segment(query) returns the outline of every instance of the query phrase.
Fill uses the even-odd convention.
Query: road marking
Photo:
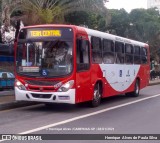
[[[146,100],[160,96],[160,94],[155,95],[150,97],[148,97],[134,101],[119,105],[105,109],[100,110],[95,112],[83,115],[69,119],[55,123],[44,126],[34,129],[19,133],[20,134],[28,134],[42,130],[52,127],[53,127],[64,124],[75,121],[81,119],[95,115],[108,111],[119,108],[130,105],[136,103]]]
[[[18,133],[19,135],[28,134],[36,132],[47,129],[48,128],[54,127],[60,125],[64,124],[78,120],[89,117],[95,115],[106,112],[112,110],[126,106],[136,103],[147,100],[153,98],[159,97],[160,95],[160,94],[156,94],[158,95],[155,95],[141,99],[134,101],[123,104],[108,108],[104,109],[91,113],[83,115],[69,119],[59,122],[51,124],[37,128],[30,130],[24,132]],[[5,140],[0,140],[0,142],[7,141]]]
[[[158,95],[155,95],[141,99],[134,101],[123,104],[108,108],[104,109],[91,113],[83,115],[69,119],[55,123],[44,126],[30,130],[24,132],[18,133],[19,135],[28,134],[29,134],[39,131],[49,128],[64,124],[75,121],[81,119],[89,117],[95,115],[109,111],[115,109],[130,105],[136,103],[147,100],[153,98],[159,97],[160,95],[160,94],[156,94]],[[0,140],[0,142],[6,141],[4,140]]]

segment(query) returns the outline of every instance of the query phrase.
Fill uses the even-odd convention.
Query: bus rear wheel
[[[140,83],[138,79],[137,79],[134,86],[134,91],[132,92],[126,93],[127,96],[136,97],[140,96],[139,95],[140,87]]]
[[[91,100],[91,105],[92,107],[96,107],[100,105],[102,94],[102,87],[100,83],[97,83],[94,88],[93,97],[92,102]]]

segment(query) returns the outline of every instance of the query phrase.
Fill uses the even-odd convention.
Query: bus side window
[[[148,61],[147,56],[147,49],[143,47],[142,46],[140,51],[141,55],[141,63],[143,64],[147,64],[147,59]]]
[[[133,64],[133,46],[130,44],[126,44],[125,47],[125,63],[128,64]]]
[[[90,66],[90,60],[89,56],[90,58],[89,46],[89,42],[86,40],[81,39],[77,39],[77,58],[76,56],[77,60],[77,71],[81,71],[88,70]]]
[[[119,64],[124,64],[124,43],[120,42],[115,42],[115,46],[116,58],[116,63]]]
[[[134,46],[134,64],[141,64],[140,53],[140,47],[138,46]]]
[[[92,62],[96,64],[101,64],[102,62],[102,52],[101,43],[101,39],[97,37],[91,37],[92,52]]]
[[[103,42],[103,63],[108,64],[114,64],[115,60],[114,53],[115,49],[114,51],[114,42],[113,41],[104,39]]]

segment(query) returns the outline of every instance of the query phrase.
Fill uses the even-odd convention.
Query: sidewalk
[[[29,106],[34,104],[38,104],[37,103],[31,102],[19,101],[15,101],[15,97],[12,93],[11,95],[0,95],[0,111],[3,110],[5,110],[15,108]]]
[[[13,93],[15,92],[13,91],[10,92],[9,90],[10,95],[4,94],[3,96],[1,93],[0,98],[0,111],[3,110],[15,108],[27,106],[33,105],[38,103],[32,102],[19,101],[15,101],[15,97]],[[157,79],[153,80],[149,82],[149,86],[156,85],[156,84],[160,84],[160,79]]]
[[[156,79],[152,80],[149,82],[149,86],[160,84],[160,79]]]

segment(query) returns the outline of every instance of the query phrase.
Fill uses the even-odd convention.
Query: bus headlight
[[[15,86],[19,88],[21,90],[26,90],[25,86],[19,81],[17,79],[15,82]]]
[[[61,86],[58,90],[58,92],[66,92],[73,87],[74,83],[74,80],[71,80],[67,82]]]

